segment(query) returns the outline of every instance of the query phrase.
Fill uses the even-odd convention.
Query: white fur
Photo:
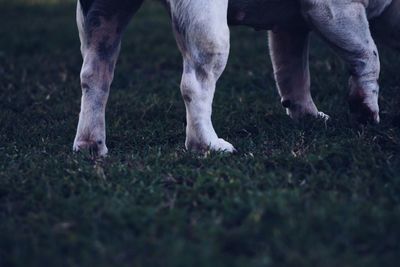
[[[183,56],[184,67],[181,84],[181,90],[183,98],[185,102],[187,123],[186,132],[186,148],[190,150],[205,150],[209,149],[219,151],[234,152],[233,146],[229,143],[217,136],[211,121],[212,105],[216,84],[226,65],[229,53],[229,29],[226,21],[228,0],[220,0],[216,1],[204,0],[188,0],[186,1],[170,1],[176,39]]]
[[[80,39],[81,39],[81,50],[83,58],[83,64],[81,72],[82,97],[81,104],[81,108],[76,136],[74,141],[73,150],[78,151],[82,149],[93,149],[96,154],[103,156],[107,154],[108,150],[106,146],[105,109],[109,94],[109,89],[113,79],[114,71],[110,66],[114,68],[119,51],[119,46],[115,53],[107,60],[101,60],[97,52],[97,45],[106,34],[111,42],[119,36],[115,36],[117,25],[115,21],[103,22],[99,28],[92,32],[91,36],[92,40],[88,44],[81,7],[78,1],[77,12],[77,21]]]

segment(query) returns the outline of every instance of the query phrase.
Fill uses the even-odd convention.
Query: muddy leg
[[[378,100],[379,88],[378,81],[380,70],[380,65],[377,47],[371,35],[366,13],[366,8],[362,1],[340,0],[342,1],[330,0],[325,1],[305,0],[301,0],[303,14],[312,27],[333,47],[346,62],[349,66],[351,75],[349,82],[350,88],[350,107],[351,111],[360,122],[379,122],[379,111]]]
[[[77,21],[81,43],[81,50],[83,58],[83,64],[81,72],[81,82],[82,92],[81,109],[79,117],[79,121],[73,147],[74,151],[78,151],[84,149],[91,149],[98,155],[102,156],[108,153],[106,145],[105,112],[110,86],[113,79],[115,65],[119,54],[122,32],[126,26],[130,18],[140,5],[141,1],[134,1],[129,2],[121,0],[112,1],[102,0],[96,0],[92,1],[84,0],[79,0],[77,8]]]

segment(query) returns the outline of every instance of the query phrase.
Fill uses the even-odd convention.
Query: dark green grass
[[[329,123],[305,121],[295,125],[284,113],[274,86],[270,61],[267,56],[266,33],[243,28],[232,29],[232,50],[230,61],[216,92],[213,118],[218,134],[233,143],[240,152],[236,155],[197,155],[184,152],[185,110],[179,91],[181,59],[172,37],[167,15],[160,5],[147,3],[136,17],[126,34],[107,111],[109,157],[95,162],[87,155],[75,155],[71,151],[79,110],[80,97],[79,76],[81,61],[74,19],[74,4],[42,5],[6,4],[2,1],[0,21],[0,266],[277,266],[361,266],[395,266],[400,252],[400,134],[398,113],[400,101],[400,55],[387,50],[382,50],[382,122],[380,126],[353,127],[348,116],[345,66],[321,43],[314,40],[312,52],[313,93],[319,107],[333,117]]]

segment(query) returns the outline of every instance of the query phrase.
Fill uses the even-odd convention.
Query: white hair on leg
[[[234,148],[231,144],[218,137],[211,122],[212,109],[212,105],[216,84],[226,65],[229,53],[229,29],[227,23],[227,8],[228,0],[199,0],[175,1],[171,0],[170,3],[174,30],[178,45],[182,53],[184,62],[184,67],[181,84],[181,91],[185,104],[187,121],[185,146],[190,150],[204,150],[209,149],[217,151],[233,152]]]
[[[106,144],[105,111],[109,94],[110,86],[113,80],[114,70],[120,48],[121,29],[125,24],[126,18],[115,14],[111,14],[107,18],[99,14],[106,14],[96,11],[85,15],[78,0],[77,13],[77,21],[81,43],[81,48],[83,59],[83,63],[81,71],[81,82],[82,92],[81,107],[76,135],[73,146],[74,151],[86,150],[88,149],[93,150],[96,155],[103,156],[107,154],[108,150]]]

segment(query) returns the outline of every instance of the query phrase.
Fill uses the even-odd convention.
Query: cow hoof
[[[216,141],[218,142],[212,143],[209,146],[209,148],[210,150],[220,152],[232,153],[236,152],[236,150],[233,145],[221,138],[220,138]]]
[[[214,141],[209,142],[208,144],[204,142],[203,143],[190,141],[186,141],[186,146],[187,150],[195,152],[200,152],[211,151],[227,153],[232,153],[236,152],[236,150],[233,145],[221,138],[219,138]]]
[[[322,112],[318,112],[317,114],[317,118],[322,120],[324,121],[328,121],[330,118],[330,116]]]
[[[90,141],[75,141],[73,146],[73,150],[74,152],[87,151],[92,155],[101,157],[105,157],[107,155],[108,151],[107,147],[106,146],[103,141],[94,141],[88,140]]]
[[[287,99],[281,101],[282,106],[285,108],[287,113],[293,120],[298,121],[304,118],[309,117],[320,119],[326,121],[330,119],[330,117],[326,114],[322,112],[318,111],[318,110],[311,98],[310,100],[295,102]]]

